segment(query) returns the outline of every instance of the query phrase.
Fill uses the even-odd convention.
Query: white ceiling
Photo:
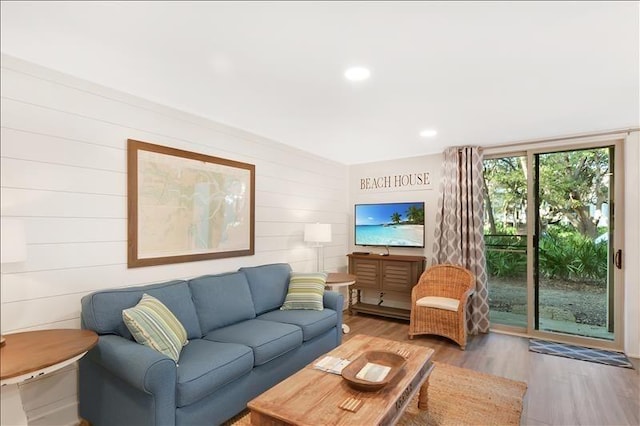
[[[466,144],[487,145],[555,136],[639,126],[640,120],[639,2],[186,2],[1,2],[1,52],[224,123],[229,124],[346,164],[360,163],[440,152],[447,146]],[[355,84],[344,80],[343,71],[350,65],[368,66],[373,74],[369,80]],[[424,128],[436,128],[439,135],[429,140],[417,135]]]

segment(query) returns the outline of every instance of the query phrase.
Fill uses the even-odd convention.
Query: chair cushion
[[[291,324],[301,327],[304,341],[308,341],[322,334],[333,327],[337,325],[337,313],[333,310],[327,308],[322,311],[310,310],[275,310],[258,316],[256,319]]]
[[[228,383],[250,372],[253,367],[253,354],[251,348],[239,344],[215,342],[203,339],[191,340],[188,345],[184,347],[179,359],[179,365],[177,372],[176,404],[180,407],[187,406],[203,398]]]
[[[248,346],[253,349],[254,359],[254,365],[261,365],[275,358],[300,346],[303,341],[303,336],[301,328],[294,325],[254,319],[245,321],[214,330],[206,335],[204,339],[221,342],[236,343]]]
[[[204,276],[191,279],[189,283],[193,297],[193,302],[199,318],[201,328],[204,334],[214,329],[249,319],[255,318],[255,309],[245,274],[238,272]]]
[[[147,346],[177,361],[183,346],[187,343],[187,333],[184,327],[171,311],[161,302],[157,299],[144,293],[139,303],[135,306],[122,311],[123,320],[137,342]]]
[[[459,300],[444,297],[428,296],[419,299],[416,303],[417,306],[427,307],[440,309],[452,311],[457,311],[459,306]]]
[[[326,285],[327,273],[317,272],[315,273],[291,273],[287,294],[281,310],[299,309],[318,310],[323,310],[324,307],[323,302],[324,289]]]
[[[282,263],[249,267],[244,267],[239,269],[246,277],[248,281],[255,308],[256,314],[261,314],[280,307],[283,303],[287,292],[291,268],[289,264]]]

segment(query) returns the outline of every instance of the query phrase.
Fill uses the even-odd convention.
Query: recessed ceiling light
[[[420,136],[426,138],[433,137],[437,135],[437,131],[433,129],[425,129],[420,132]]]
[[[360,81],[368,79],[370,77],[370,73],[369,69],[362,67],[351,67],[346,70],[344,74],[347,79],[351,81]]]

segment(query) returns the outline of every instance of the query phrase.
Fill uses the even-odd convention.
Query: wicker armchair
[[[452,339],[464,350],[466,346],[467,336],[466,320],[467,302],[474,289],[475,280],[473,275],[466,269],[459,266],[447,264],[430,266],[422,275],[412,291],[412,304],[409,329],[409,338],[421,334],[433,334],[443,336]]]

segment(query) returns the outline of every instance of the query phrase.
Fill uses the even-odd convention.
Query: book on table
[[[351,361],[347,359],[340,358],[331,356],[325,356],[325,357],[315,364],[314,363],[314,368],[327,372],[334,374],[340,375],[342,371]]]

